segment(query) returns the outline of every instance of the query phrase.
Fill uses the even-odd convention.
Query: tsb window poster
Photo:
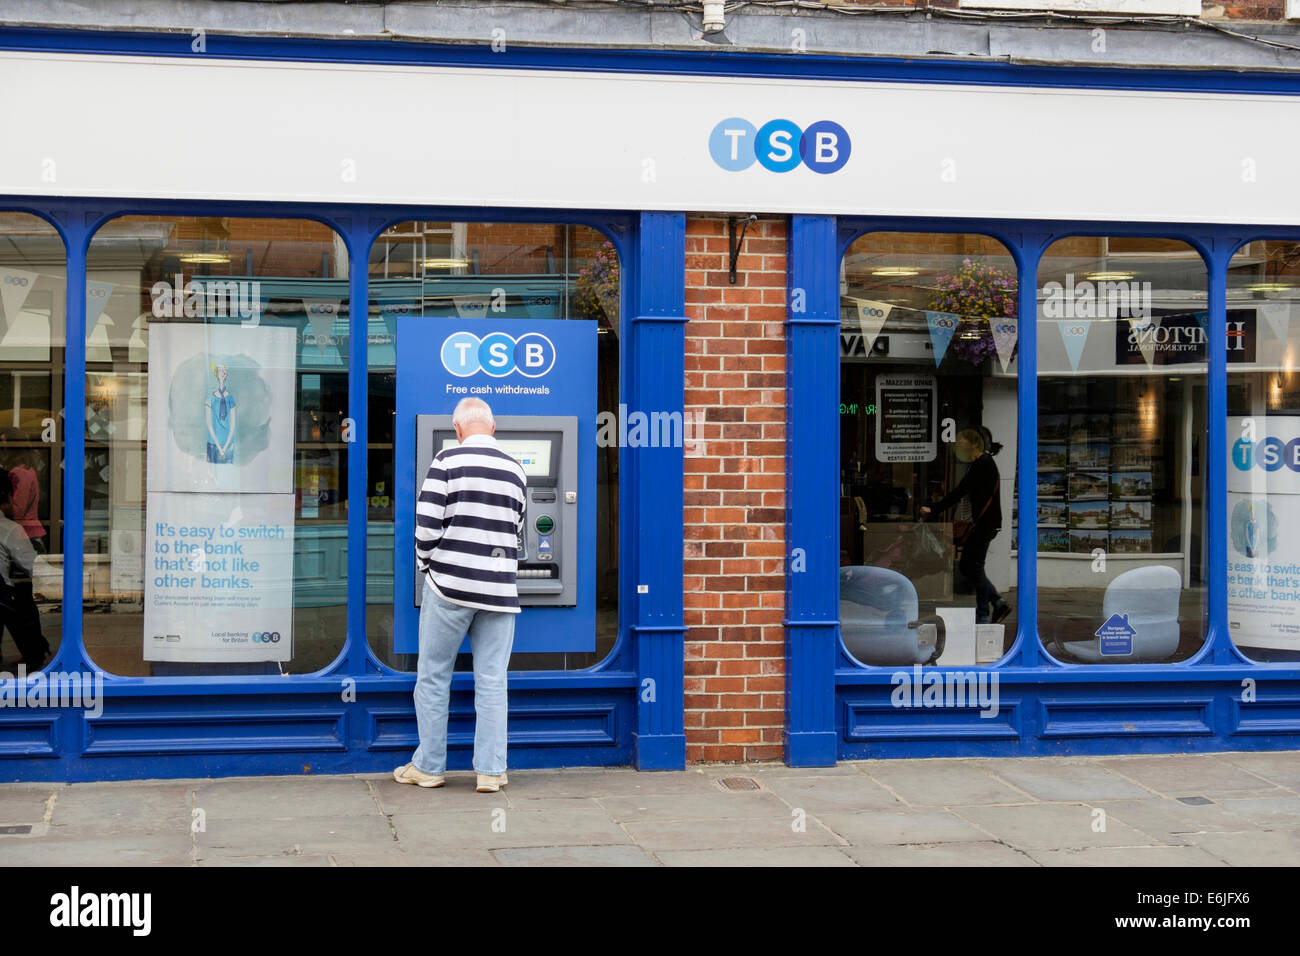
[[[150,326],[144,637],[145,661],[223,662],[284,661],[292,659],[294,537],[293,440],[295,349],[293,329],[156,322]]]

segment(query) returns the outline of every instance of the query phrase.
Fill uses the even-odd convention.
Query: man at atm
[[[417,498],[415,535],[416,563],[423,576],[417,675],[414,698],[420,744],[410,762],[394,770],[395,781],[427,788],[444,787],[450,684],[457,650],[468,633],[473,657],[476,720],[473,753],[478,792],[496,792],[507,783],[507,672],[519,606],[516,582],[518,537],[523,531],[526,479],[522,466],[497,444],[492,409],[480,398],[464,398],[457,404],[452,417],[458,443],[435,454]]]

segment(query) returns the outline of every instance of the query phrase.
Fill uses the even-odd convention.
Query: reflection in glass
[[[130,217],[106,223],[92,239],[87,258],[85,521],[86,584],[83,629],[89,654],[102,668],[119,674],[150,676],[306,673],[327,667],[342,650],[346,634],[346,444],[339,430],[347,409],[348,260],[340,239],[323,224],[302,220]]]
[[[1231,260],[1227,284],[1228,332],[1227,475],[1229,536],[1227,596],[1229,631],[1238,648],[1254,661],[1300,661],[1300,538],[1295,533],[1300,520],[1300,332],[1300,242],[1259,239],[1242,247]]]
[[[876,233],[856,239],[843,261],[840,348],[840,610],[842,639],[848,652],[862,663],[883,666],[919,664],[970,665],[996,662],[1014,639],[1016,619],[1010,522],[1014,507],[1011,481],[1016,455],[1016,274],[1013,260],[999,243],[979,235]]]
[[[1076,237],[1055,242],[1042,258],[1038,278],[1039,397],[1036,524],[1038,546],[1039,630],[1048,652],[1069,663],[1162,663],[1186,659],[1202,644],[1205,633],[1203,514],[1207,302],[1205,267],[1195,251],[1180,242]]]
[[[58,647],[62,625],[64,526],[62,507],[64,349],[66,262],[63,244],[52,226],[28,214],[0,212],[0,473],[0,592],[0,670],[13,675],[21,663],[29,673],[37,670]]]
[[[395,409],[396,319],[401,316],[558,320],[585,319],[598,321],[597,410],[617,412],[619,404],[620,265],[613,243],[591,227],[546,223],[418,222],[393,225],[376,241],[370,253],[369,370],[367,629],[371,650],[390,667],[413,672],[416,656],[393,653],[393,418]],[[618,636],[618,447],[597,448],[596,647],[594,654],[513,654],[511,670],[578,669],[594,665],[608,655]],[[455,669],[470,670],[470,655],[459,656]]]

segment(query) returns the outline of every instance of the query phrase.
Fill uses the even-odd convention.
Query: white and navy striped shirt
[[[490,434],[469,435],[460,446],[443,450],[434,456],[418,497],[416,509],[416,561],[434,589],[447,602],[474,608],[515,613],[519,611],[516,580],[518,534],[523,530],[526,478],[520,463],[501,449]]]

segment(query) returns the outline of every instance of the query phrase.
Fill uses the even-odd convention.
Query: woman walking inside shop
[[[923,516],[944,512],[954,507],[965,497],[969,496],[972,518],[970,530],[959,543],[964,548],[957,568],[976,591],[976,623],[1000,623],[1009,615],[1011,608],[988,579],[985,568],[989,546],[1001,529],[1000,476],[993,458],[1003,446],[994,442],[987,428],[963,430],[958,434],[954,450],[959,461],[971,463],[966,474],[954,489],[931,508],[923,506],[920,510]]]

